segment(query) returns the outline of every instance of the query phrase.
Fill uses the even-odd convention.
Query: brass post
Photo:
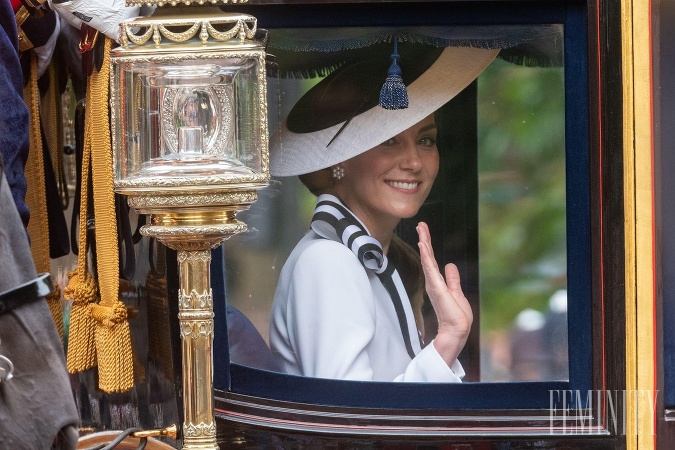
[[[214,326],[213,298],[210,281],[210,264],[211,260],[210,247],[204,249],[192,250],[178,249],[178,257],[180,278],[179,297],[179,318],[182,344],[183,389],[184,399],[183,450],[196,449],[218,449],[213,406],[213,348]]]

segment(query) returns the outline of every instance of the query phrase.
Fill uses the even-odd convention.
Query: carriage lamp
[[[257,190],[267,185],[269,179],[264,34],[257,26],[256,18],[245,14],[224,13],[218,7],[177,5],[158,8],[152,16],[135,18],[120,24],[120,46],[111,53],[111,113],[116,192],[127,195],[130,206],[140,213],[149,215],[151,221],[140,231],[177,250],[180,274],[179,311],[182,351],[184,421],[182,431],[184,449],[217,449],[213,402],[213,310],[210,280],[210,250],[232,235],[245,231],[248,227],[236,218],[236,213],[246,209],[257,199]]]

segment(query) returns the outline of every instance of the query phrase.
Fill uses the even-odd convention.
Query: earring
[[[345,170],[343,166],[337,165],[332,168],[332,177],[338,180],[342,179],[345,175]]]

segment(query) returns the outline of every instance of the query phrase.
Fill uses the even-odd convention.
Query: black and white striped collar
[[[365,269],[373,271],[378,277],[389,294],[398,319],[407,352],[412,359],[416,356],[412,346],[407,319],[402,299],[409,299],[397,270],[389,262],[379,241],[370,235],[364,224],[335,196],[328,194],[319,195],[311,224],[311,229],[324,239],[331,240],[342,243],[354,253]]]

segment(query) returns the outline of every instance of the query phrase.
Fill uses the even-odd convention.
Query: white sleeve
[[[82,23],[86,23],[100,32],[119,42],[119,23],[125,20],[138,16],[140,9],[138,6],[125,6],[125,0],[71,0],[60,2],[54,2],[53,0],[49,2],[50,8],[54,10],[67,22],[79,30],[81,27]]]
[[[460,362],[456,358],[451,367],[449,367],[435,349],[432,341],[420,352],[412,360],[406,369],[405,373],[398,376],[394,381],[411,382],[437,382],[456,383],[461,382],[465,374],[464,370]]]
[[[373,373],[368,348],[376,330],[377,313],[371,285],[366,272],[352,252],[340,243],[326,240],[317,242],[305,249],[296,262],[292,272],[286,314],[290,342],[304,376],[349,380],[373,380]],[[409,362],[405,372],[391,381],[416,382],[460,382],[465,372],[458,360],[449,368],[431,343]]]
[[[54,31],[46,43],[42,46],[33,48],[37,58],[37,74],[38,78],[44,74],[48,67],[53,55],[56,44],[61,28],[59,16],[60,15],[56,14],[56,22]]]

